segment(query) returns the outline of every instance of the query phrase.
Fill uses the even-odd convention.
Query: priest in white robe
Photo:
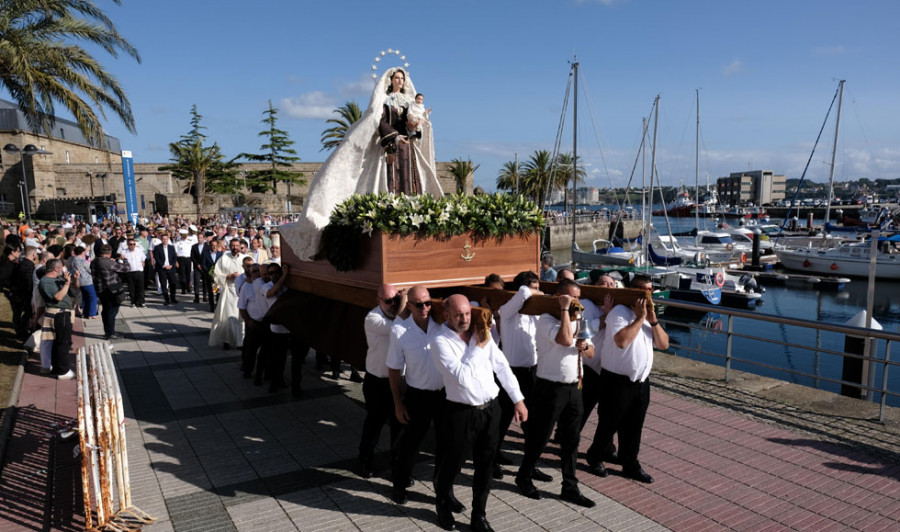
[[[241,347],[243,340],[243,322],[240,317],[237,305],[238,297],[235,287],[235,280],[243,271],[242,261],[247,255],[240,253],[240,244],[239,239],[232,239],[230,243],[230,253],[221,256],[214,268],[214,282],[218,286],[219,300],[214,315],[210,332],[209,347],[223,347],[227,345],[231,347]]]

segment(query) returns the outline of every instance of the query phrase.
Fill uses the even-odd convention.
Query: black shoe
[[[548,482],[552,480],[552,476],[541,471],[537,469],[534,469],[530,479],[542,482]]]
[[[493,467],[492,477],[496,480],[502,480],[506,472],[505,471],[500,464],[495,463]]]
[[[445,530],[455,530],[456,521],[447,504],[443,505],[438,505],[437,510],[438,523],[441,528]]]
[[[506,456],[502,453],[498,452],[495,457],[495,463],[499,465],[505,466],[509,466],[513,465],[513,461]]]
[[[122,337],[120,334],[116,333],[112,333],[105,336],[105,339],[109,340],[116,339],[121,339]]]
[[[474,532],[493,532],[493,528],[491,527],[485,516],[473,516],[470,524],[471,528]]]
[[[201,301],[197,298],[196,297],[193,301],[193,303],[197,304],[198,303]]]
[[[260,373],[259,373],[255,376],[254,381],[254,385],[257,386],[262,386],[263,384],[262,374]]]
[[[230,348],[230,344],[226,342],[227,343],[223,343],[223,350],[229,350]]]
[[[621,461],[617,453],[615,446],[609,443],[599,458],[600,461],[604,462],[618,465],[622,465]]]
[[[335,380],[339,380],[340,378],[340,371],[332,371],[330,377]]]
[[[447,504],[452,513],[461,513],[466,510],[466,506],[462,503],[452,494],[448,497],[448,502]]]
[[[173,305],[178,303],[178,301],[174,298],[172,298],[171,302]]]
[[[356,383],[362,383],[364,379],[363,378],[355,369],[351,371],[350,381]]]
[[[407,492],[405,488],[399,488],[401,489],[394,488],[392,491],[391,498],[396,504],[400,505],[404,505],[408,501],[408,497]]]
[[[560,498],[565,501],[584,507],[589,508],[595,507],[596,503],[582,494],[576,487],[574,490],[563,491]]]
[[[368,479],[372,477],[372,465],[364,461],[360,460],[359,471],[359,475],[361,478]]]
[[[406,486],[407,488],[411,488],[414,486],[415,480],[413,477],[410,477],[407,482]]]
[[[653,477],[648,474],[639,466],[635,468],[629,468],[623,469],[622,474],[626,477],[641,482],[650,484],[654,482]]]
[[[542,497],[540,493],[533,484],[530,479],[526,480],[520,479],[517,477],[515,481],[520,493],[524,496],[536,500],[540,500]]]
[[[163,304],[164,306],[168,306],[170,304],[169,301],[164,301]]]
[[[593,460],[589,458],[587,461],[587,471],[599,477],[608,477],[608,472],[602,462]]]

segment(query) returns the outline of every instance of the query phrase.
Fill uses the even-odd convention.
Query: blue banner
[[[122,156],[123,176],[127,219],[137,226],[139,214],[137,204],[136,185],[135,180],[134,165],[131,151],[122,151]]]

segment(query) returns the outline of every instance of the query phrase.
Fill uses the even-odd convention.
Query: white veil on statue
[[[392,74],[401,68],[389,68],[376,84],[368,107],[360,119],[348,129],[343,140],[321,167],[312,181],[302,214],[298,222],[279,226],[279,232],[300,260],[311,260],[318,253],[322,230],[328,224],[330,215],[334,207],[354,194],[387,192],[387,170],[383,151],[379,143],[378,130],[391,81]],[[433,137],[430,122],[426,120],[422,124],[422,137],[413,143],[421,190],[436,197],[444,195],[436,175]],[[411,95],[417,94],[407,72],[403,93]]]

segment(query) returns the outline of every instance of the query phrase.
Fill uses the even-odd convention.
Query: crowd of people
[[[518,489],[526,498],[541,499],[543,495],[533,481],[547,482],[553,478],[535,466],[556,427],[555,438],[560,447],[562,478],[560,499],[589,508],[596,503],[581,493],[575,474],[579,437],[593,408],[598,408],[598,424],[587,457],[588,471],[600,477],[609,475],[604,463],[620,464],[622,476],[646,483],[654,482],[638,461],[641,433],[650,398],[649,375],[655,349],[667,349],[669,340],[649,301],[640,297],[632,305],[616,304],[609,294],[600,307],[585,299],[580,315],[574,302],[582,293],[570,270],[561,270],[554,293],[560,308],[559,318],[547,313],[537,317],[519,312],[531,296],[542,295],[538,273],[523,271],[512,282],[516,294],[494,312],[498,319],[489,333],[472,329],[472,307],[480,304],[457,294],[444,299],[442,325],[433,319],[430,291],[421,285],[402,291],[387,283],[378,289],[376,306],[367,314],[364,327],[368,346],[363,392],[367,411],[359,446],[359,474],[366,479],[373,474],[374,451],[384,426],[390,431],[392,498],[398,505],[407,503],[407,490],[412,484],[412,468],[427,430],[433,426],[436,441],[433,483],[438,524],[449,531],[456,527],[455,514],[466,509],[453,493],[454,482],[467,457],[474,462],[471,528],[479,532],[492,530],[485,514],[491,479],[503,479],[513,461],[502,452],[504,438],[513,420],[519,421],[525,438],[524,455],[514,479]],[[591,339],[577,337],[579,318],[600,332]],[[630,280],[629,287],[649,291],[653,285],[648,277],[637,275]],[[601,274],[594,283],[610,289],[618,286],[612,278]],[[486,287],[504,289],[505,285],[499,275],[486,278]]]

